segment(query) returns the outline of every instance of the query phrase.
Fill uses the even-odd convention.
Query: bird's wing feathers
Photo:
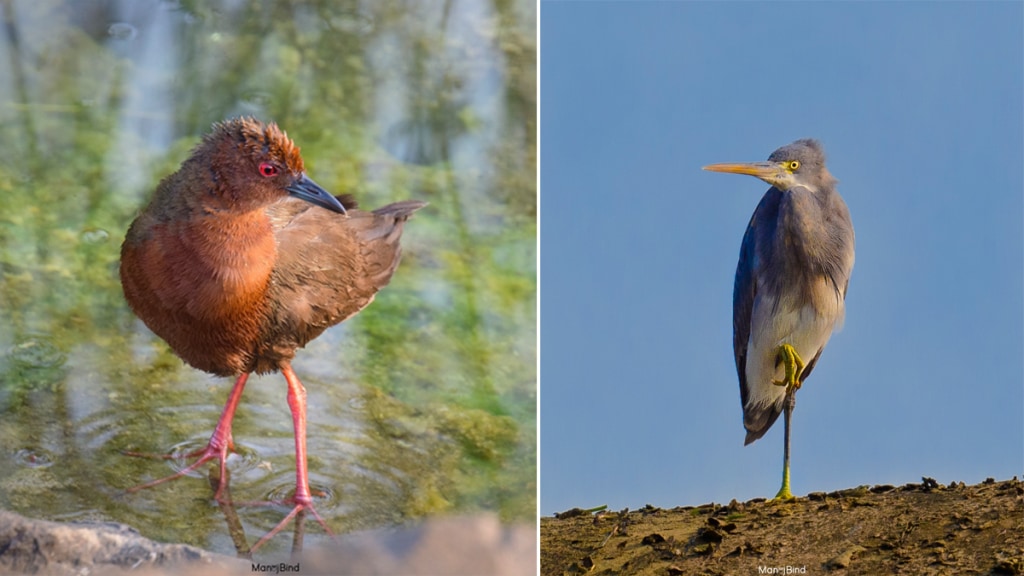
[[[757,291],[755,269],[754,263],[756,256],[754,248],[754,228],[757,217],[756,211],[748,226],[743,238],[734,283],[733,310],[734,352],[736,367],[740,385],[741,400],[742,406],[746,405],[749,394],[746,378],[746,357],[751,325],[752,310]]]
[[[748,381],[748,362],[760,360],[748,358],[751,352],[749,347],[754,318],[754,309],[758,302],[758,296],[765,287],[759,286],[759,252],[764,249],[758,244],[769,240],[777,223],[779,205],[782,200],[782,193],[773,187],[764,196],[755,210],[744,235],[734,283],[734,351],[741,395],[741,403],[744,414],[744,425],[747,430],[745,445],[763,436],[781,413],[781,404],[765,404],[750,402],[753,388],[761,383]]]
[[[372,212],[350,209],[346,217],[299,200],[287,199],[266,210],[278,244],[290,246],[289,251],[280,251],[269,288],[272,294],[270,300],[277,303],[276,309],[269,311],[267,331],[271,334],[271,347],[282,350],[302,346],[331,326],[347,319],[372,302],[377,291],[389,282],[401,256],[400,239],[404,223],[413,212],[425,205],[421,202],[409,201],[396,203]]]

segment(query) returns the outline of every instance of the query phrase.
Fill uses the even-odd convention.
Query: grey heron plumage
[[[789,422],[797,390],[812,371],[833,331],[843,323],[845,298],[854,261],[854,233],[847,206],[835,189],[836,180],[826,169],[824,152],[819,142],[805,138],[775,150],[766,162],[704,166],[704,170],[751,175],[772,185],[760,201],[744,234],[734,283],[734,354],[739,381],[747,445],[762,437],[784,411],[786,415],[784,470],[783,486],[776,498],[792,498],[789,487]]]

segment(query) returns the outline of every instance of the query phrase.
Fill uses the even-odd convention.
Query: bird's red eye
[[[272,177],[277,175],[279,171],[278,167],[268,162],[264,162],[259,165],[259,171],[262,176],[267,177]]]

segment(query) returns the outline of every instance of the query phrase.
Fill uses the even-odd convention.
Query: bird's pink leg
[[[217,490],[215,494],[215,499],[220,502],[222,494],[227,483],[226,460],[228,452],[233,450],[233,442],[231,430],[233,418],[244,389],[249,373],[243,373],[237,379],[230,393],[228,400],[212,435],[206,447],[182,456],[167,455],[159,457],[166,459],[199,457],[194,463],[172,475],[127,489],[131,493],[179,478],[194,470],[209,460],[218,459],[220,464],[220,478]],[[134,456],[149,456],[145,454],[129,452],[124,453]]]
[[[296,461],[296,489],[293,497],[287,501],[294,504],[292,511],[276,526],[255,544],[251,550],[254,552],[287,525],[300,511],[308,510],[321,525],[329,535],[334,536],[333,532],[313,507],[313,501],[308,478],[306,447],[306,391],[300,380],[293,371],[289,363],[283,363],[281,370],[288,384],[287,400],[292,413],[294,426]]]

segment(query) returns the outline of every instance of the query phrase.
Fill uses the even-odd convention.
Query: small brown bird
[[[161,181],[152,200],[131,225],[123,245],[120,272],[125,297],[135,314],[188,364],[216,375],[238,377],[207,447],[187,456],[199,459],[179,473],[132,488],[132,492],[178,478],[213,458],[220,461],[220,482],[215,498],[220,501],[226,484],[225,461],[232,447],[231,422],[249,374],[282,371],[288,385],[287,400],[293,417],[296,449],[296,486],[291,513],[252,548],[261,546],[302,510],[309,510],[329,533],[329,529],[314,508],[308,479],[306,455],[306,391],[290,365],[296,351],[329,327],[348,319],[372,302],[376,292],[390,281],[401,257],[400,239],[405,221],[426,203],[412,200],[395,203],[371,212],[358,210],[350,195],[333,197],[306,175],[298,147],[275,125],[244,118],[217,123],[178,170]]]

